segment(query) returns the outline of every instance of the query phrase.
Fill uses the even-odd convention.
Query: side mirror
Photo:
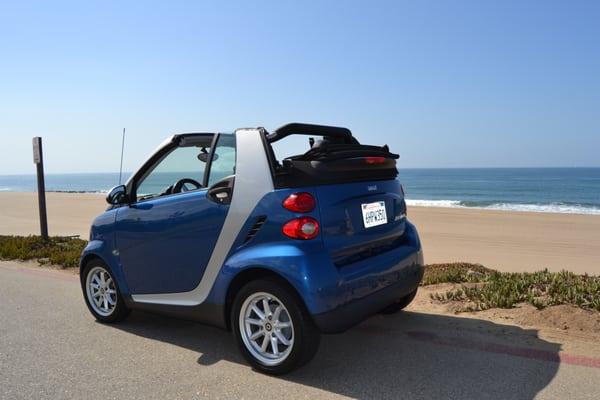
[[[113,205],[119,205],[123,204],[127,202],[127,198],[126,187],[125,185],[120,185],[111,189],[108,194],[106,198],[107,203]]]

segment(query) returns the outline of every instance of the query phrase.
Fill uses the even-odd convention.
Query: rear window
[[[273,151],[276,160],[281,163],[284,159],[302,154],[308,151],[311,147],[310,142],[313,141],[317,142],[323,140],[323,136],[312,136],[310,137],[302,135],[291,135],[273,143],[272,144]]]

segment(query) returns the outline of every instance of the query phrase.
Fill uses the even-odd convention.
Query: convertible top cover
[[[387,145],[377,146],[360,144],[348,128],[296,123],[292,123],[280,127],[271,134],[264,132],[272,165],[275,186],[279,188],[344,183],[364,181],[395,179],[398,173],[396,166],[396,161],[400,156],[390,152]],[[296,155],[280,160],[276,160],[271,144],[291,135],[321,136],[322,140],[315,141],[312,137],[309,141],[311,148],[303,154]]]

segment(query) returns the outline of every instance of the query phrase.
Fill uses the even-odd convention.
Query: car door
[[[118,210],[116,220],[116,242],[126,281],[132,294],[171,293],[191,291],[199,284],[225,220],[229,208],[228,201],[213,197],[208,191],[214,182],[214,176],[226,170],[235,170],[235,135],[189,135],[169,146],[156,161],[137,173],[131,186],[135,202]],[[227,157],[219,157],[220,153],[227,153]]]

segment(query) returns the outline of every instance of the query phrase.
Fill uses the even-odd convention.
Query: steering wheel
[[[201,184],[195,180],[190,178],[185,178],[178,180],[173,186],[172,193],[177,193],[186,192],[192,190],[196,190],[202,188],[202,184]],[[195,187],[194,189],[189,189],[184,185],[189,184],[196,186]]]

